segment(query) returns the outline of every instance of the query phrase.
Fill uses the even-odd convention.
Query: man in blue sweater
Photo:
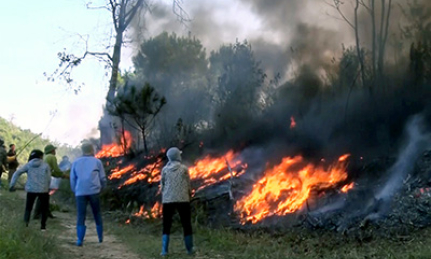
[[[85,220],[87,204],[90,203],[96,225],[97,235],[98,233],[99,242],[103,242],[103,226],[100,205],[99,193],[104,186],[106,186],[106,175],[101,161],[94,157],[94,146],[90,143],[84,143],[81,148],[83,156],[75,160],[72,165],[70,173],[70,183],[72,191],[75,195],[77,208],[77,239],[76,246],[82,246],[86,231]]]

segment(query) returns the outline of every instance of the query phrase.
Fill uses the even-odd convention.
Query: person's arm
[[[27,172],[28,168],[28,164],[25,165],[21,167],[16,171],[14,173],[11,180],[9,187],[13,189],[16,183],[16,182],[23,173]]]
[[[99,177],[101,185],[102,188],[106,187],[107,182],[106,175],[102,162],[99,159],[98,161]]]
[[[190,176],[188,168],[186,170],[186,182],[189,194],[190,199],[192,196],[192,192],[190,180]]]
[[[45,162],[48,163],[49,166],[51,170],[51,175],[54,177],[63,177],[63,172],[58,166],[56,157],[53,155],[51,155],[46,157]]]
[[[75,164],[72,164],[72,167],[70,173],[70,186],[73,193],[75,193],[76,182],[77,176],[75,170]]]
[[[165,171],[163,168],[162,170],[160,183],[160,187],[161,193],[163,193],[163,189],[165,185]]]

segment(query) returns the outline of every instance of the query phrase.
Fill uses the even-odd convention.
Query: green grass
[[[260,231],[251,231],[247,233],[229,229],[211,229],[194,224],[194,238],[197,249],[196,258],[316,258],[431,258],[431,229],[425,229],[407,236],[403,236],[402,241],[395,239],[372,238],[362,242],[355,238],[347,238],[337,233],[333,233],[314,231],[298,230],[289,232],[285,230],[283,234],[271,234]],[[126,225],[122,219],[116,223],[109,223],[109,228],[111,232],[116,234],[119,239],[128,246],[142,258],[158,258],[161,250],[161,220],[146,221],[136,220]],[[181,226],[177,222],[174,226],[169,249],[170,258],[191,258],[186,254],[183,242]]]
[[[0,191],[0,259],[38,259],[42,258],[47,259],[61,258],[62,253],[61,252],[54,236],[50,235],[49,232],[41,232],[40,229],[39,222],[31,222],[30,226],[26,227],[23,221],[24,207],[25,201],[19,197],[18,193],[10,193],[3,188]],[[3,180],[3,187],[7,185]]]

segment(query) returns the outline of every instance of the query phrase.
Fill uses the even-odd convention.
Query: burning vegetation
[[[285,224],[346,231],[390,218],[394,210],[393,203],[405,201],[400,195],[427,196],[431,172],[418,173],[414,165],[430,149],[431,107],[431,81],[429,75],[431,64],[430,20],[424,16],[418,20],[415,12],[430,7],[427,1],[415,1],[396,10],[391,1],[383,1],[368,7],[366,1],[351,1],[358,6],[352,9],[336,0],[332,7],[350,26],[353,45],[337,49],[341,35],[336,31],[296,20],[288,38],[284,33],[286,24],[282,17],[273,17],[273,6],[252,1],[259,15],[266,18],[287,37],[283,44],[252,40],[222,46],[208,53],[198,37],[183,37],[165,32],[141,42],[133,60],[135,71],[124,75],[108,110],[115,118],[115,135],[121,139],[118,144],[104,143],[98,155],[106,164],[113,193],[119,201],[115,208],[131,208],[135,217],[155,218],[161,215],[159,182],[165,161],[164,149],[175,145],[183,150],[185,162],[188,166],[193,188],[193,204],[204,209],[212,224],[234,225],[242,228]],[[299,10],[304,1],[281,1],[274,5],[289,9],[294,2]],[[403,20],[399,26],[394,26],[393,15],[403,13]],[[395,57],[390,59],[388,53],[393,53]]]

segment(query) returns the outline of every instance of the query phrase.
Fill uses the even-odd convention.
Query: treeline
[[[55,142],[53,142],[48,139],[44,138],[38,134],[36,134],[27,129],[22,129],[10,122],[5,119],[0,117],[0,137],[4,140],[7,151],[10,144],[15,144],[17,155],[19,153],[18,160],[21,165],[26,163],[30,153],[34,149],[38,149],[43,150],[46,145],[51,143],[57,147],[57,156],[59,160],[64,155],[68,155],[72,159],[80,155],[79,149],[78,148],[65,145]]]

